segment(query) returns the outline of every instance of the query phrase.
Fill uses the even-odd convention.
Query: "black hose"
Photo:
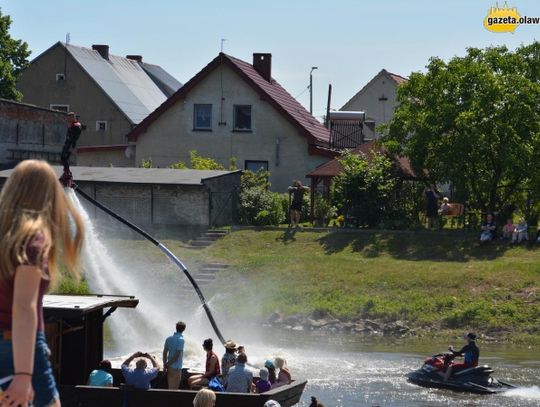
[[[102,210],[127,226],[160,248],[170,260],[182,270],[194,288],[199,298],[211,324],[215,332],[222,344],[225,344],[225,340],[218,327],[214,318],[198,285],[189,272],[186,267],[172,252],[156,239],[140,228],[122,217],[110,209],[94,199],[87,194],[75,184],[73,184],[73,189],[77,192],[84,198]]]

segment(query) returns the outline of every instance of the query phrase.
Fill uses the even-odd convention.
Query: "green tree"
[[[28,49],[28,43],[11,38],[9,31],[12,21],[9,15],[2,15],[0,9],[0,97],[5,99],[18,100],[22,100],[22,94],[16,88],[16,82],[18,77],[22,70],[26,68],[29,64],[28,59],[31,53]]]
[[[452,183],[470,206],[485,210],[497,210],[527,187],[539,170],[540,134],[540,43],[536,42],[512,52],[505,47],[492,47],[484,49],[469,48],[465,57],[454,57],[448,63],[439,58],[430,58],[426,73],[411,73],[409,81],[398,88],[398,106],[392,120],[385,130],[384,143],[391,151],[401,153],[409,157],[417,173],[426,170],[433,181]]]
[[[342,171],[335,179],[332,199],[335,206],[339,208],[349,222],[353,221],[356,227],[376,227],[393,214],[398,181],[395,175],[391,160],[384,155],[373,152],[369,162],[365,156],[353,154],[346,152],[340,160]]]
[[[201,170],[224,170],[224,167],[211,158],[202,157],[198,154],[196,150],[190,150],[190,160],[191,168]]]

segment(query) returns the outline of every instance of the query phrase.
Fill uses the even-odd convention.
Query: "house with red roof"
[[[128,135],[129,142],[135,145],[135,163],[140,166],[143,160],[152,160],[153,167],[166,167],[179,161],[189,164],[191,150],[195,150],[202,156],[212,158],[228,169],[231,158],[235,158],[237,168],[256,171],[262,168],[269,171],[272,190],[284,192],[294,179],[305,180],[306,173],[337,155],[329,147],[329,130],[316,119],[272,77],[272,55],[268,53],[255,53],[251,64],[226,54],[221,53],[160,106],[137,125]]]
[[[407,78],[387,71],[383,69],[364,86],[339,110],[342,111],[363,111],[366,115],[365,125],[363,130],[364,136],[364,140],[377,139],[381,136],[375,129],[378,125],[389,123],[398,104],[396,98],[398,86],[406,82]]]

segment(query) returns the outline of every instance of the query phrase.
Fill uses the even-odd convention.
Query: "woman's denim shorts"
[[[46,342],[45,336],[43,332],[38,332],[36,338],[33,375],[32,378],[32,385],[35,393],[34,402],[34,407],[41,407],[48,406],[54,402],[59,396],[52,370],[49,358],[50,352]],[[0,335],[0,379],[14,373],[12,345],[12,341],[3,339],[3,335]],[[9,383],[2,386],[3,390],[7,389]]]

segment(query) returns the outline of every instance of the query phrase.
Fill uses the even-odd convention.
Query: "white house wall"
[[[177,102],[149,126],[148,130],[138,137],[136,148],[136,165],[140,166],[143,159],[151,159],[154,166],[164,167],[182,160],[188,165],[190,160],[189,150],[196,150],[201,156],[213,158],[228,169],[230,157],[236,157],[238,169],[244,169],[245,160],[267,161],[273,190],[278,191],[285,191],[293,179],[305,180],[305,175],[319,165],[326,162],[328,158],[308,155],[308,140],[272,106],[261,98],[246,82],[229,67],[223,65],[212,72],[189,92],[185,100]],[[252,132],[233,132],[233,105],[252,105]],[[212,131],[193,131],[194,104],[212,104]],[[222,83],[223,85],[223,113],[220,113]],[[220,125],[220,120],[226,124]]]
[[[380,74],[369,83],[355,96],[340,109],[343,111],[365,111],[367,119],[374,119],[376,126],[387,123],[392,119],[397,104],[396,97],[397,83],[384,74]],[[364,127],[364,133],[369,138],[378,138],[382,135],[376,131],[374,135],[367,127]],[[384,97],[388,100],[379,100]]]

